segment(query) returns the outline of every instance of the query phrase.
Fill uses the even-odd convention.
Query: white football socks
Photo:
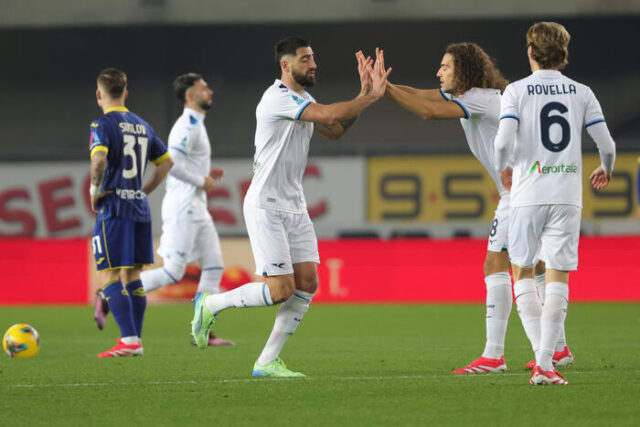
[[[203,268],[201,274],[197,290],[197,292],[209,292],[213,294],[218,294],[220,291],[220,283],[223,273],[223,269],[220,267],[214,267],[212,268]]]
[[[535,276],[535,283],[538,294],[541,300],[542,305],[544,306],[545,300],[545,273],[543,273]],[[565,324],[563,322],[559,339],[555,347],[555,351],[563,351],[566,345]]]
[[[140,273],[140,278],[142,282],[145,293],[148,293],[152,291],[161,287],[166,286],[170,284],[175,282],[174,278],[167,273],[163,267],[154,269],[145,270]],[[180,281],[180,278],[175,279]]]
[[[540,347],[540,341],[541,331],[540,320],[542,312],[542,305],[535,287],[534,279],[522,279],[514,283],[514,291],[518,313],[519,313],[525,332],[532,346],[534,353],[538,351]]]
[[[566,315],[568,304],[569,289],[568,284],[561,282],[551,282],[546,285],[546,300],[543,308],[540,322],[541,326],[540,350],[536,352],[536,360],[541,369],[545,371],[553,370],[552,357],[557,344]]]
[[[509,317],[512,307],[512,302],[511,279],[508,272],[500,272],[485,277],[485,281],[487,289],[486,302],[486,344],[482,357],[494,359],[498,359],[503,355],[505,338]]]
[[[274,326],[265,346],[257,361],[258,365],[265,365],[276,359],[279,355],[288,338],[294,333],[304,315],[307,311],[312,300],[313,294],[306,291],[296,290],[292,296],[282,304],[276,316]]]
[[[544,273],[540,273],[542,274],[535,275],[534,280],[537,291],[542,305],[544,305],[545,297],[545,282],[546,274]]]
[[[251,282],[230,291],[218,294],[209,295],[204,302],[206,307],[211,313],[216,314],[224,310],[232,307],[241,308],[269,306],[273,304],[269,289],[266,282]]]

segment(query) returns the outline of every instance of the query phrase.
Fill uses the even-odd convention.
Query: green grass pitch
[[[529,374],[523,366],[532,356],[514,307],[508,331],[505,356],[509,369],[506,374],[453,376],[450,372],[479,356],[484,344],[484,307],[480,305],[313,305],[298,330],[285,347],[282,356],[291,369],[307,373],[307,379],[251,379],[250,372],[272,326],[276,308],[230,310],[222,314],[214,328],[219,335],[236,341],[236,347],[198,349],[189,345],[190,305],[158,306],[148,308],[143,339],[145,350],[144,357],[101,360],[95,356],[115,344],[118,330],[111,316],[103,332],[95,328],[90,307],[0,307],[0,326],[4,329],[19,321],[32,324],[41,334],[41,353],[31,359],[0,358],[0,391],[1,425],[62,425],[66,426],[163,425],[495,425],[640,425],[640,306],[636,304],[571,304],[566,333],[577,362],[562,371],[570,386],[535,387],[528,384]]]

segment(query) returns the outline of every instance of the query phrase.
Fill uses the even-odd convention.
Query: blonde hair
[[[531,26],[527,32],[527,45],[532,47],[532,58],[544,69],[563,69],[568,63],[568,47],[571,36],[563,25],[553,22],[538,22]]]

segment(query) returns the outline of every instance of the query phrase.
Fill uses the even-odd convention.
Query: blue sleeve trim
[[[452,99],[451,101],[456,103],[463,111],[465,115],[465,118],[468,119],[470,118],[470,114],[469,112],[463,104],[458,100]]]
[[[442,96],[445,100],[450,101],[451,99],[447,97],[447,96],[441,87],[440,89],[439,87],[439,91]]]
[[[517,116],[509,114],[507,114],[502,116],[498,119],[501,120],[507,118],[515,119],[519,123],[520,120]]]
[[[171,146],[168,148],[179,152],[186,156],[189,155],[185,151],[179,148],[172,146]]]
[[[600,118],[592,121],[585,124],[585,128],[587,128],[592,125],[602,122],[605,122],[605,120],[604,118]]]
[[[303,105],[298,112],[295,117],[295,120],[299,120],[300,117],[303,112],[311,103],[310,101],[307,101],[305,105],[304,103]]]
[[[203,268],[202,271],[218,270],[222,270],[224,268],[222,267],[211,267],[209,268]]]

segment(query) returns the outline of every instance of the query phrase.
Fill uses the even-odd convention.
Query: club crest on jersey
[[[306,101],[304,99],[299,97],[295,95],[292,95],[292,98],[297,105],[300,105]]]

